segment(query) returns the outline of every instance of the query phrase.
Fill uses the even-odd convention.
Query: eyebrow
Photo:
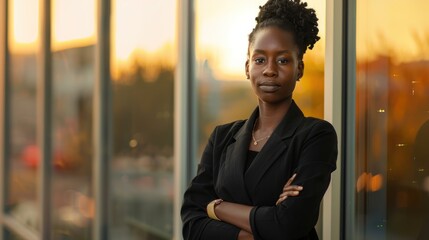
[[[282,51],[278,51],[277,54],[289,54],[292,52],[288,50],[280,50]],[[261,53],[261,54],[266,52],[265,50],[259,49],[255,49],[254,48],[253,53]]]

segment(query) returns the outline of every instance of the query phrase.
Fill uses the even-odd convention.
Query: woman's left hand
[[[295,185],[291,185],[292,182],[296,176],[296,172],[288,181],[285,185],[283,189],[283,191],[280,195],[278,201],[277,199],[276,205],[280,204],[282,202],[287,198],[290,196],[298,196],[300,191],[304,189],[303,188],[302,186]]]

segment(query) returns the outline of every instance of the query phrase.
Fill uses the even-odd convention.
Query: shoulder
[[[335,133],[336,132],[335,129],[331,123],[325,120],[313,117],[305,117],[303,121],[301,126],[306,129],[314,131],[314,130],[321,131],[330,131]]]
[[[329,122],[325,120],[319,118],[311,117],[305,117],[304,120],[305,124],[312,127],[315,127],[323,129],[328,129],[334,131],[335,131],[334,126]]]
[[[247,120],[237,120],[232,122],[220,125],[217,125],[214,130],[212,135],[217,136],[227,136],[229,135],[234,136],[234,134],[238,132]]]
[[[214,148],[222,148],[222,146],[226,146],[232,141],[234,137],[241,128],[246,121],[247,120],[239,120],[221,125],[217,125],[212,132],[209,139],[209,144]]]

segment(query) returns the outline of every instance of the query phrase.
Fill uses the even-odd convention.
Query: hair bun
[[[308,8],[306,3],[299,0],[268,0],[264,5],[259,7],[260,9],[258,16],[255,19],[257,23],[251,34],[249,36],[249,41],[252,42],[254,33],[259,29],[270,26],[276,26],[288,30],[292,30],[295,34],[297,43],[301,51],[301,54],[304,54],[307,48],[312,49],[314,45],[321,37],[317,36],[319,31],[317,22],[318,20],[314,9]]]

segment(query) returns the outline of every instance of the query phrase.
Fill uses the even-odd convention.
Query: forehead
[[[295,41],[294,36],[292,32],[281,29],[277,27],[265,27],[267,28],[260,29],[255,35],[253,43],[249,47],[251,51],[255,49],[262,50],[272,50],[276,49],[279,50],[298,51],[298,47]]]

